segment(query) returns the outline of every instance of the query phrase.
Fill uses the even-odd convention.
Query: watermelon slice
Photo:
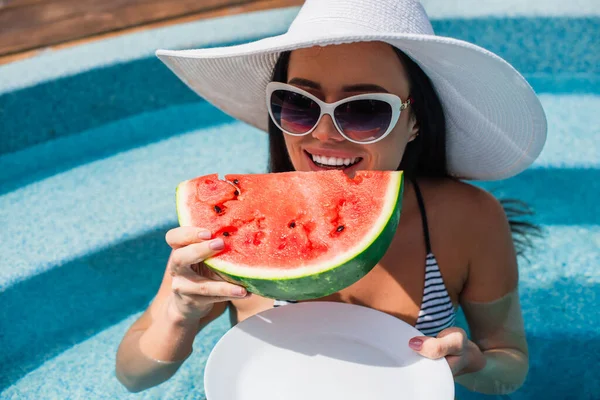
[[[370,271],[387,251],[399,222],[404,181],[402,171],[357,171],[352,179],[339,169],[330,171],[227,175],[223,181],[215,174],[198,177],[178,184],[176,193],[177,211],[180,225],[207,228],[216,237],[224,238],[225,249],[204,262],[226,280],[245,286],[250,292],[266,297],[287,300],[302,300],[319,298],[338,291],[356,282]]]

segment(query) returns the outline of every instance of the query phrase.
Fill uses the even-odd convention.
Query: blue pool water
[[[203,399],[202,371],[209,352],[229,326],[225,315],[197,336],[194,353],[171,381],[138,395],[129,395],[114,378],[114,357],[124,332],[146,306],[158,288],[169,252],[163,237],[167,229],[176,226],[174,187],[182,180],[209,172],[263,173],[267,164],[266,135],[234,120],[197,98],[152,55],[156,48],[186,48],[237,43],[285,31],[298,9],[292,8],[192,23],[133,34],[48,54],[0,67],[0,386],[0,399],[105,399],[128,398],[161,399]],[[502,182],[480,183],[500,196],[519,197],[536,209],[535,221],[543,226],[546,236],[536,242],[536,250],[521,260],[521,296],[531,354],[531,368],[527,383],[510,399],[600,399],[597,368],[600,363],[600,314],[596,311],[600,294],[600,213],[597,205],[600,183],[600,8],[593,0],[533,2],[530,9],[509,6],[497,9],[476,3],[462,11],[434,8],[439,1],[423,2],[430,8],[436,33],[470,40],[503,56],[522,72],[539,94],[549,121],[549,140],[539,160],[526,173]],[[457,388],[459,399],[491,398]]]

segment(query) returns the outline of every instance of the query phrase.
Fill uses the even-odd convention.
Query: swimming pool
[[[133,34],[68,49],[0,67],[0,242],[3,250],[0,265],[0,398],[26,399],[203,398],[202,369],[212,347],[228,327],[225,315],[196,337],[194,354],[171,381],[138,395],[129,395],[114,378],[114,359],[121,336],[157,291],[168,254],[163,233],[175,225],[174,188],[183,179],[207,173],[248,173],[265,171],[267,135],[234,121],[196,97],[153,56],[155,48],[184,48],[242,42],[284,31],[298,9],[291,8],[198,22]],[[592,366],[600,363],[600,317],[595,306],[600,296],[600,213],[596,204],[600,187],[600,65],[600,8],[593,0],[528,2],[527,8],[516,0],[484,5],[468,0],[458,12],[439,0],[424,1],[437,33],[470,40],[502,55],[523,73],[540,95],[549,120],[549,139],[542,155],[533,167],[516,178],[482,185],[500,195],[523,198],[536,208],[536,219],[545,229],[546,237],[521,265],[521,297],[531,353],[531,369],[527,384],[510,399],[592,399],[600,393],[600,383]],[[457,388],[460,399],[490,397],[470,394]]]

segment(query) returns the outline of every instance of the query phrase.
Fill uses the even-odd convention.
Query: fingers
[[[247,297],[248,293],[244,287],[236,285],[223,281],[217,281],[206,279],[195,282],[189,280],[184,277],[177,276],[172,279],[172,291],[183,300],[187,297],[191,298],[191,301],[200,301],[204,304],[239,299]]]
[[[173,249],[177,249],[191,244],[200,242],[205,240],[209,240],[212,236],[209,230],[196,227],[179,227],[170,230],[167,232],[165,238],[167,242]]]
[[[441,356],[452,355],[461,355],[464,351],[466,347],[468,340],[466,333],[463,329],[456,327],[451,327],[453,328],[448,328],[440,332],[437,337],[438,340],[441,340],[442,344],[442,349],[445,354]]]
[[[214,303],[220,303],[232,300],[241,299],[249,296],[245,288],[227,282],[204,264],[205,260],[215,255],[225,248],[224,240],[220,238],[210,240],[211,234],[208,230],[192,227],[178,227],[167,232],[166,240],[173,250],[169,260],[168,266],[171,277],[171,293],[169,307],[174,314],[187,320],[197,320],[209,314]]]
[[[436,359],[448,356],[449,355],[461,355],[465,347],[468,340],[465,332],[460,328],[448,328],[441,332],[440,333],[437,338],[428,337],[424,336],[420,336],[413,338],[409,341],[409,346],[422,355],[431,359]]]
[[[191,268],[192,265],[200,263],[206,259],[218,253],[224,247],[224,243],[222,239],[215,239],[211,241],[204,241],[200,243],[195,243],[182,247],[178,248],[172,252],[170,260],[171,275],[195,276],[197,274]]]
[[[208,267],[204,262],[199,263],[190,265],[190,269],[195,272],[196,275],[191,276],[187,278],[195,281],[199,281],[207,278],[212,280],[223,281],[224,279],[217,273],[213,270]]]
[[[223,281],[224,279],[215,271],[209,268],[205,263],[200,263],[202,264],[198,264],[198,266],[197,270],[200,275],[204,277],[206,277],[212,280]]]

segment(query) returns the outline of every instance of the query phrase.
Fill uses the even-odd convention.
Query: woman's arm
[[[472,247],[467,280],[461,294],[460,302],[469,326],[472,341],[484,355],[486,365],[478,371],[457,376],[456,381],[470,390],[488,394],[505,394],[513,392],[523,385],[528,372],[528,350],[518,294],[518,269],[515,251],[508,221],[501,204],[489,193],[479,190],[472,211],[473,217],[468,225],[470,240]]]
[[[483,353],[486,361],[484,368],[473,373],[457,376],[456,381],[470,390],[487,394],[506,394],[516,391],[524,382],[528,372],[528,352],[519,302],[518,291],[515,290],[495,301],[487,303],[464,302],[462,306],[470,326],[471,339]]]
[[[171,378],[191,353],[194,339],[201,329],[222,314],[226,308],[226,303],[216,303],[208,315],[192,323],[188,322],[169,312],[168,302],[170,298],[172,277],[167,268],[158,293],[149,307],[129,329],[122,340],[117,352],[116,363],[116,375],[119,381],[131,392],[139,392],[162,383]]]
[[[254,311],[259,309],[255,306],[262,300],[252,301],[254,297],[249,294],[244,287],[227,282],[206,266],[203,261],[219,252],[224,246],[222,239],[209,240],[211,233],[203,229],[191,227],[177,227],[167,232],[166,239],[172,250],[159,291],[148,309],[130,328],[123,339],[117,352],[116,369],[117,378],[129,391],[136,392],[158,385],[172,377],[191,353],[194,339],[201,329],[217,318],[231,305],[235,311],[239,307],[248,311],[254,303]],[[244,303],[250,301],[250,307]],[[237,311],[234,316],[239,317]]]

